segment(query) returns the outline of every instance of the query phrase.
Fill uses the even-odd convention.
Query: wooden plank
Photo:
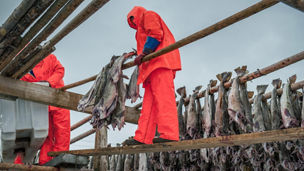
[[[166,151],[185,150],[206,148],[223,147],[228,146],[247,145],[261,143],[277,141],[284,141],[289,140],[304,139],[304,128],[290,128],[288,129],[276,130],[261,132],[245,134],[224,136],[219,137],[205,138],[193,140],[186,140],[178,142],[171,142],[159,144],[143,145],[128,146],[118,147],[113,147],[98,149],[93,149],[77,150],[54,152],[49,152],[48,155],[52,156],[56,156],[63,153],[79,155],[86,155],[91,156],[102,155],[125,154],[145,153],[150,152],[159,152]]]
[[[262,1],[243,10],[221,21],[193,34],[182,39],[171,45],[160,50],[150,54],[143,58],[143,61],[148,61],[154,58],[184,46],[207,36],[226,27],[235,23],[265,9],[274,5],[279,2],[276,0],[262,0]],[[97,75],[95,75],[80,81],[67,85],[61,89],[65,89],[64,90],[78,86],[94,80],[95,80]],[[131,62],[124,64],[122,68],[125,69],[135,66],[134,62],[132,60]]]
[[[56,171],[60,170],[56,168],[57,167],[45,166],[29,165],[18,164],[8,163],[0,163],[0,170],[23,170],[40,171]]]
[[[78,13],[76,17],[75,17],[62,29],[50,40],[46,46],[47,47],[45,48],[54,46],[67,35],[85,21],[98,10],[106,4],[109,0],[93,0],[79,13]],[[36,56],[30,59],[23,67],[18,69],[18,71],[15,71],[21,74],[15,74],[11,77],[13,78],[20,78],[26,73],[29,71],[37,64],[47,56],[37,55]],[[26,51],[27,49],[23,50]],[[59,18],[61,18],[60,15]]]
[[[72,110],[77,111],[77,106],[79,101],[83,95],[75,93],[52,88],[40,85],[22,81],[0,76],[0,94],[17,97],[24,99],[33,101],[49,105],[55,106]],[[136,124],[140,114],[140,110],[130,107],[126,106],[126,110],[125,121],[130,123],[134,123]],[[88,109],[83,112],[91,114],[91,110]]]
[[[20,43],[12,52],[8,53],[6,53],[2,56],[0,57],[4,60],[2,61],[0,61],[1,65],[6,66],[4,67],[8,68],[13,64],[9,64],[10,61],[17,55],[21,52],[30,41],[52,18],[68,1],[69,0],[56,0],[51,6],[43,15],[30,29],[23,37]]]

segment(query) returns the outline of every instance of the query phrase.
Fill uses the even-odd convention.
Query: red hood
[[[137,30],[137,29],[139,22],[145,11],[147,11],[146,9],[140,6],[136,6],[128,13],[127,18],[127,20],[130,27]],[[133,22],[134,22],[133,24],[130,20],[131,15],[132,16],[134,17]]]

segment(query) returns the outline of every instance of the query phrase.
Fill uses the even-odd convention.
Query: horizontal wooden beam
[[[11,79],[6,77],[0,76],[0,94],[17,97],[28,100],[34,101],[36,102],[54,106],[68,109],[72,110],[77,111],[78,102],[82,97],[83,95],[71,92],[65,91],[61,91],[61,90],[36,84],[18,80]],[[140,110],[126,106],[125,121],[131,123],[137,123],[139,116]],[[83,112],[91,114],[91,109],[88,109]]]
[[[125,154],[145,153],[150,152],[174,151],[177,150],[187,150],[194,149],[209,148],[220,147],[242,145],[246,145],[277,141],[284,141],[289,140],[304,139],[304,128],[290,128],[288,129],[276,130],[261,132],[245,134],[224,136],[219,137],[205,138],[193,140],[186,140],[178,142],[171,142],[158,144],[146,145],[125,146],[119,147],[111,147],[107,148],[95,149],[73,150],[69,151],[49,152],[48,155],[52,156],[56,156],[63,153],[69,154],[80,155],[93,156],[102,155]]]
[[[57,167],[47,166],[30,165],[17,164],[9,163],[0,163],[0,170],[22,170],[39,171],[56,171],[60,170],[56,168]]]
[[[291,89],[293,90],[297,90],[304,87],[304,80],[299,82],[298,82],[291,85]],[[271,98],[272,94],[272,92],[267,92],[269,93],[265,93],[263,96],[263,100],[267,100],[267,99]],[[281,89],[277,89],[277,94],[280,95],[282,94],[283,90],[283,88],[279,88]],[[252,98],[248,101],[252,104],[254,100],[254,98]]]

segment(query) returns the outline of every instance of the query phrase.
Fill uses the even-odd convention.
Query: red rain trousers
[[[70,140],[70,112],[69,110],[52,106],[49,106],[49,126],[48,135],[42,146],[40,150],[39,163],[41,166],[47,162],[53,158],[47,155],[48,152],[53,151],[64,151],[69,150]],[[48,56],[34,67],[33,70],[35,77],[30,74],[26,74],[21,80],[29,82],[33,82],[46,81],[49,83],[52,88],[59,88],[64,86],[63,78],[64,74],[64,68],[61,64],[57,59],[55,55],[51,54]]]
[[[138,123],[138,129],[136,130],[134,139],[140,142],[147,144],[152,144],[153,137],[155,136],[156,126],[161,138],[179,141],[179,133],[177,113],[176,103],[175,100],[174,85],[173,81],[174,77],[174,73],[171,69],[160,68],[153,71],[145,81],[143,84],[145,88],[145,92],[143,102],[141,114]]]

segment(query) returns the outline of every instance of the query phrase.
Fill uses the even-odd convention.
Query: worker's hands
[[[139,55],[135,58],[134,63],[139,66],[142,62],[142,58],[147,55],[143,53]]]

